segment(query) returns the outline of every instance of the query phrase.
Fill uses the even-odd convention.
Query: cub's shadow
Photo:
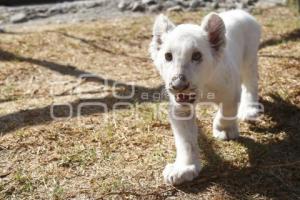
[[[264,122],[260,121],[250,123],[250,130],[260,134],[277,134],[276,138],[265,141],[256,141],[248,137],[241,137],[234,142],[241,144],[246,147],[250,162],[249,166],[242,168],[236,167],[229,162],[225,161],[216,153],[211,144],[212,142],[202,133],[200,137],[200,146],[208,163],[203,169],[199,178],[194,181],[177,188],[187,193],[200,193],[210,186],[216,185],[224,189],[226,193],[238,199],[252,198],[258,194],[268,198],[281,199],[285,199],[289,198],[296,199],[300,199],[300,138],[300,130],[299,126],[300,118],[300,111],[299,107],[287,101],[276,95],[270,95],[272,98],[272,102],[265,99],[259,99],[264,106]]]

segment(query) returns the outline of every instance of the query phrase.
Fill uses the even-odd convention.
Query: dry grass
[[[273,9],[256,11],[256,16],[263,26],[264,35],[260,52],[260,96],[266,110],[260,120],[252,123],[241,123],[241,139],[234,141],[225,142],[215,141],[211,136],[211,118],[198,121],[203,133],[199,137],[203,169],[201,176],[193,182],[177,188],[164,185],[161,175],[164,165],[174,159],[174,148],[171,130],[165,112],[158,119],[155,114],[155,107],[161,103],[152,98],[146,99],[139,98],[142,92],[152,94],[160,89],[161,81],[148,58],[147,49],[151,35],[152,17],[112,20],[65,26],[48,26],[1,34],[0,41],[0,131],[2,135],[0,139],[0,199],[193,199],[300,199],[300,114],[299,110],[300,98],[299,80],[300,74],[300,19],[284,7]],[[130,101],[136,108],[121,106],[117,111],[111,112],[113,103],[119,101],[112,96],[113,91],[122,94],[129,91],[131,81],[136,82],[138,93]],[[69,120],[53,120],[50,116],[51,103],[71,103],[74,113]],[[179,13],[172,16],[177,22],[200,21],[202,13]],[[108,112],[96,106],[85,107],[80,118],[76,116],[80,103],[96,102],[108,103]],[[55,108],[55,115],[66,116],[69,110],[64,106]],[[97,74],[98,77],[88,78],[79,83],[78,78],[83,73]],[[121,87],[110,87],[114,80],[124,83]],[[103,86],[102,76],[108,79],[109,86]],[[209,109],[201,112],[210,116],[213,109]],[[137,112],[137,116],[131,115],[134,108]]]

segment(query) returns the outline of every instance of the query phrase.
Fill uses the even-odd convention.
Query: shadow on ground
[[[273,126],[266,126],[258,121],[250,124],[250,130],[262,134],[278,134],[285,133],[286,137],[281,140],[274,140],[263,143],[255,141],[248,137],[242,137],[234,142],[247,146],[250,162],[250,166],[243,168],[238,168],[220,158],[216,153],[205,135],[201,135],[200,143],[208,160],[208,165],[205,166],[199,178],[192,182],[177,188],[187,193],[199,193],[203,191],[211,185],[219,185],[231,195],[237,199],[255,198],[257,194],[270,198],[279,199],[286,199],[287,196],[296,199],[300,199],[300,133],[299,123],[300,121],[300,109],[296,106],[276,95],[271,95],[272,101],[261,99],[265,109],[264,115],[272,122]],[[0,127],[2,135],[14,131],[23,127],[36,125],[50,122],[53,120],[50,115],[51,104],[42,108],[20,111],[0,117]],[[31,63],[65,75],[69,75],[78,78],[85,74],[91,74],[73,66],[65,65],[47,61],[24,57],[0,50],[0,61],[7,61],[16,60]],[[110,96],[100,99],[83,99],[69,103],[76,110],[79,104],[83,103],[96,102],[103,103],[108,105],[108,110],[98,107],[92,106],[83,110],[82,115],[88,115],[99,113],[108,112],[112,110],[112,105],[120,100]],[[267,46],[275,45],[288,40],[293,41],[299,39],[300,30],[298,29],[281,37],[264,41],[260,47],[261,49]],[[140,99],[140,92],[154,93],[155,92],[161,92],[162,86],[155,88],[149,88],[140,86],[136,86],[137,92],[135,97],[129,101],[137,103],[153,102],[153,99]],[[87,81],[97,82],[103,84],[105,79],[99,76],[95,76]],[[61,107],[58,112],[63,115],[69,112],[68,107]],[[124,83],[117,84],[130,90],[132,85]],[[111,87],[117,81],[108,79],[108,83]],[[90,44],[90,42],[81,38],[74,38],[86,43]],[[75,113],[72,117],[77,117]],[[64,36],[71,37],[69,34]]]
[[[275,95],[271,95],[273,102],[262,99],[260,100],[263,104],[265,108],[264,116],[268,118],[275,124],[269,128],[259,122],[252,123],[249,130],[264,134],[277,134],[286,133],[287,137],[279,141],[271,141],[265,144],[259,143],[248,137],[241,137],[234,142],[243,144],[247,149],[250,161],[250,166],[243,168],[237,168],[230,163],[223,160],[216,154],[205,135],[201,133],[200,142],[200,147],[204,149],[205,156],[208,160],[208,165],[204,167],[203,171],[198,179],[184,186],[177,188],[187,193],[192,193],[196,194],[201,192],[212,185],[217,185],[223,188],[230,195],[237,199],[254,198],[257,194],[274,199],[285,199],[288,197],[293,197],[293,199],[300,199],[300,145],[300,130],[299,126],[300,116],[300,109],[296,106]]]
[[[108,86],[122,88],[121,92],[117,92],[119,96],[124,96],[124,93],[131,93],[134,89],[134,96],[130,99],[119,99],[113,96],[109,96],[97,99],[82,99],[67,103],[62,106],[56,106],[54,109],[54,116],[61,117],[70,116],[70,106],[73,110],[70,117],[77,117],[78,109],[83,105],[85,105],[79,113],[83,116],[112,111],[114,104],[118,102],[134,103],[155,102],[156,100],[152,98],[154,93],[159,93],[163,95],[163,86],[161,85],[157,87],[151,88],[119,82],[111,79],[106,79],[102,77],[83,70],[78,70],[75,66],[59,64],[54,62],[24,57],[6,51],[0,50],[0,61],[15,61],[26,62],[40,66],[61,74],[75,77],[81,79],[86,82],[95,82],[100,84],[104,84]],[[9,132],[14,131],[20,128],[28,126],[32,126],[49,122],[54,120],[50,112],[53,105],[49,105],[44,107],[35,109],[29,109],[13,113],[0,117],[0,124],[1,136]],[[147,93],[149,98],[143,98],[142,93]],[[117,109],[129,109],[125,106],[121,106]],[[94,106],[88,104],[98,104],[98,106]],[[2,100],[3,103],[8,100]],[[102,105],[107,105],[107,107],[101,106]]]
[[[300,39],[300,28],[296,29],[295,29],[292,31],[282,35],[279,37],[271,38],[262,42],[260,45],[260,49],[262,49],[266,47],[273,46],[280,44],[284,42],[292,41],[296,41]]]

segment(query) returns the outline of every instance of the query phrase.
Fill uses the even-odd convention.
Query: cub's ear
[[[169,32],[174,29],[175,25],[165,16],[162,14],[161,14],[156,18],[153,28],[153,36],[160,36],[164,34],[165,33]]]
[[[156,53],[159,51],[161,46],[163,42],[163,35],[169,32],[175,28],[175,26],[167,17],[162,14],[156,18],[153,28],[153,30],[152,35],[153,33],[152,41],[150,45],[150,51],[152,59],[153,59],[156,57]]]
[[[207,33],[209,41],[210,44],[212,49],[217,53],[220,53],[225,46],[226,41],[225,37],[225,33],[226,31],[224,23],[221,17],[216,13],[209,13],[204,19],[201,26]]]

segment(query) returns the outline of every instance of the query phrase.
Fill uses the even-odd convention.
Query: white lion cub
[[[198,152],[198,144],[197,137],[198,131],[194,113],[196,104],[200,102],[212,102],[219,105],[219,109],[213,121],[213,136],[218,139],[225,140],[234,139],[239,137],[239,133],[236,115],[241,119],[248,119],[257,115],[259,111],[255,105],[258,99],[258,90],[257,53],[259,45],[261,30],[259,25],[251,15],[241,10],[232,10],[220,14],[212,13],[206,16],[200,25],[186,24],[176,26],[166,17],[162,15],[158,16],[153,27],[153,37],[150,46],[150,53],[155,65],[163,79],[170,98],[170,112],[169,116],[175,140],[176,150],[177,153],[175,162],[166,166],[163,172],[164,180],[170,184],[180,184],[186,181],[190,181],[199,175],[200,168],[200,164]]]

